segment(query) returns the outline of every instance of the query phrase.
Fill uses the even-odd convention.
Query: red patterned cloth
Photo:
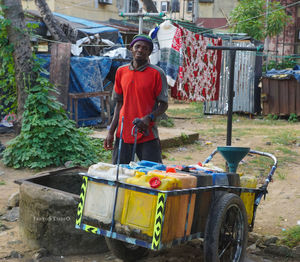
[[[181,56],[182,58],[178,76],[175,85],[171,89],[171,96],[176,99],[180,100],[199,101],[207,101],[218,100],[219,96],[220,74],[222,50],[206,50],[207,45],[222,45],[222,40],[220,39],[209,38],[192,32],[184,28],[179,26],[181,30],[181,35],[182,39],[181,44]]]

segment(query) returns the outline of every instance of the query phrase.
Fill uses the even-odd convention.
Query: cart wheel
[[[206,262],[229,262],[233,261],[236,262],[243,261],[245,255],[248,236],[248,231],[246,210],[242,201],[239,196],[231,193],[227,193],[220,198],[216,202],[212,207],[207,221],[204,239],[204,256]]]
[[[105,239],[108,247],[111,252],[118,258],[121,259],[126,262],[131,262],[136,261],[148,255],[149,250],[146,248],[141,247],[134,245],[121,241],[115,239],[109,238],[106,237]]]

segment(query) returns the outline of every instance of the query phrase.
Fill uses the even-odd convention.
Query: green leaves
[[[0,18],[0,119],[1,118],[10,112],[15,112],[17,106],[15,77],[14,76],[15,71],[14,70],[14,63],[12,54],[13,50],[12,45],[9,45],[8,41],[6,28],[11,22],[3,18]],[[0,11],[0,17],[4,14]],[[5,108],[2,106],[4,103]]]
[[[276,1],[269,1],[267,9],[267,0],[240,0],[236,8],[231,12],[230,17],[230,27],[233,32],[240,33],[246,33],[253,38],[257,40],[262,40],[269,35],[271,37],[280,34],[283,30],[286,24],[291,22],[291,17],[286,14],[285,10],[281,6],[280,2]]]

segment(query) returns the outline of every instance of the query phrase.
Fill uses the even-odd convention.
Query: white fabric
[[[177,29],[177,27],[172,24],[170,20],[166,20],[165,22],[161,23],[159,27],[160,27],[157,34],[157,38],[159,42],[160,48],[171,48],[173,39]]]

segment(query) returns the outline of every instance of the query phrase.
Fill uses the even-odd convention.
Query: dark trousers
[[[155,162],[162,163],[161,150],[160,140],[159,139],[156,139],[142,143],[136,145],[136,153],[140,161],[141,160],[146,160]],[[120,164],[128,164],[131,160],[132,162],[132,157],[134,144],[130,144],[122,142],[121,148],[120,159]],[[117,137],[114,145],[113,156],[112,162],[113,160],[113,164],[117,164],[118,155],[119,141],[120,141]]]

